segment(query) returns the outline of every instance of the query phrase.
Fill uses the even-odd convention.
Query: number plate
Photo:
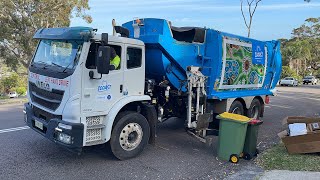
[[[39,122],[40,121],[35,120],[35,127],[40,128],[38,129],[43,130],[43,123]]]

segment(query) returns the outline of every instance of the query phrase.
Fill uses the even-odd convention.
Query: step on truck
[[[109,143],[113,153],[118,159],[123,160],[137,156],[147,144],[155,142],[156,128],[157,123],[162,122],[173,117],[177,117],[183,120],[187,131],[192,134],[200,140],[205,142],[207,136],[214,134],[217,130],[219,121],[215,119],[215,115],[224,112],[231,112],[257,118],[263,117],[265,103],[269,103],[269,96],[273,94],[281,72],[281,62],[280,43],[276,41],[260,41],[218,31],[212,29],[195,27],[174,27],[169,20],[146,18],[127,22],[120,26],[114,26],[114,34],[97,33],[97,29],[86,27],[44,28],[37,31],[33,37],[39,42],[29,68],[28,87],[28,101],[24,108],[26,122],[29,127],[59,145],[75,152],[81,152],[83,147],[101,144]],[[114,52],[120,59],[120,63],[117,68],[113,62]]]

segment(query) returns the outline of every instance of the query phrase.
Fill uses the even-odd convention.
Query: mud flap
[[[207,129],[209,125],[210,121],[212,121],[212,114],[210,113],[204,113],[206,114],[202,114],[198,116],[197,126],[196,129],[199,130]]]
[[[157,113],[154,106],[152,104],[146,103],[142,103],[142,109],[141,113],[146,117],[149,123],[150,129],[150,133],[149,144],[155,145],[156,130],[157,118]]]

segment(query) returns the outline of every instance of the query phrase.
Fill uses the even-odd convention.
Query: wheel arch
[[[250,96],[248,97],[242,97],[236,98],[232,101],[233,102],[229,104],[228,107],[227,111],[229,111],[229,110],[231,106],[235,101],[239,101],[242,105],[244,109],[244,115],[248,116],[248,111],[250,107],[252,102],[254,99],[258,99],[260,102],[262,106],[261,111],[261,116],[262,114],[261,118],[263,116],[264,110],[264,101],[262,97],[260,96]]]
[[[242,104],[244,112],[244,115],[248,115],[247,114],[248,109],[246,104],[247,104],[243,98],[236,98],[230,105],[228,109],[228,112],[230,108],[234,102],[238,101]]]
[[[154,106],[150,104],[151,97],[147,96],[130,96],[132,97],[127,97],[119,101],[114,105],[113,106],[107,115],[105,124],[106,126],[105,136],[106,142],[110,140],[111,136],[112,130],[116,122],[117,115],[121,112],[128,111],[133,111],[141,113],[147,120],[149,123],[150,128],[150,132],[149,143],[154,143],[155,139],[155,131],[157,119],[157,115]]]

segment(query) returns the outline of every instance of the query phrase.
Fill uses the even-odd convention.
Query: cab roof
[[[64,39],[73,40],[85,40],[89,38],[92,36],[93,30],[93,28],[87,27],[63,27],[61,28],[43,28],[38,30],[33,37],[35,39],[55,39],[60,40]]]

